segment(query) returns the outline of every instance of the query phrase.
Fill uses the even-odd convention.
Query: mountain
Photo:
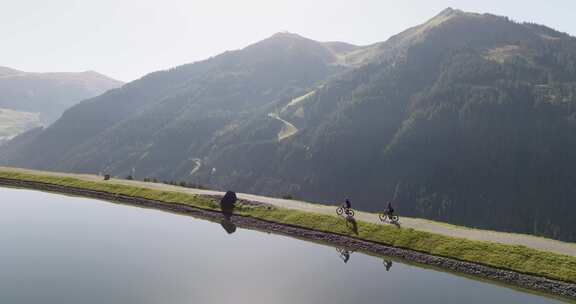
[[[64,110],[81,101],[98,95],[110,89],[119,87],[123,83],[92,71],[77,73],[30,73],[0,66],[0,146],[22,132],[44,125],[48,125],[58,119]]]
[[[98,172],[192,182],[216,188],[275,195],[290,194],[302,199],[337,202],[349,197],[357,208],[373,211],[383,209],[386,201],[393,200],[401,215],[423,217],[476,227],[536,234],[566,240],[576,240],[576,228],[573,224],[576,155],[576,38],[541,25],[514,22],[504,17],[447,9],[425,23],[409,29],[383,42],[367,46],[355,46],[340,42],[317,42],[291,33],[282,33],[238,51],[228,52],[207,60],[156,73],[74,106],[50,127],[25,133],[0,150],[0,163],[15,166],[78,172]]]
[[[331,76],[342,72],[348,68],[337,63],[339,54],[323,44],[289,33],[280,33],[239,51],[228,52],[201,62],[186,65],[167,71],[153,73],[126,85],[122,89],[110,91],[93,99],[85,101],[65,112],[60,120],[39,134],[30,146],[17,151],[10,162],[26,166],[97,172],[107,171],[125,174],[137,170],[139,175],[168,176],[180,164],[198,158],[193,152],[216,135],[235,128],[235,124],[252,121],[253,117],[266,116],[267,110],[271,105],[296,95],[303,94],[307,89]],[[263,128],[254,132],[253,136],[267,139],[267,134],[274,131]],[[43,154],[34,153],[32,146],[43,149]],[[19,145],[17,139],[10,149]]]
[[[116,88],[122,85],[123,83],[92,71],[77,73],[34,73],[24,72],[5,67],[0,67],[0,108],[23,112],[34,113],[38,113],[40,122],[44,124],[49,124],[58,119],[64,110],[77,103],[82,100],[96,96],[110,89]]]

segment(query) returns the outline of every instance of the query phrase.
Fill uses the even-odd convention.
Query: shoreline
[[[336,246],[405,260],[411,262],[436,267],[450,271],[528,289],[574,300],[576,299],[576,284],[523,273],[460,260],[452,258],[438,256],[414,250],[395,247],[342,234],[314,230],[307,228],[289,224],[275,222],[244,215],[232,214],[228,218],[235,225],[245,228],[251,228],[329,244]],[[171,202],[166,202],[133,196],[108,192],[35,181],[20,180],[0,177],[0,185],[9,187],[29,189],[72,195],[109,201],[130,205],[149,208],[221,221],[226,218],[222,212]],[[263,205],[267,204],[256,202],[250,202]]]

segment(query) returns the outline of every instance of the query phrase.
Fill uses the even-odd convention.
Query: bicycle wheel
[[[380,221],[385,222],[386,222],[387,218],[387,215],[381,213],[380,215],[379,213],[379,217]]]
[[[354,217],[354,211],[351,209],[350,208],[347,212],[347,215],[351,217]]]
[[[338,207],[336,211],[337,215],[341,216],[342,215],[344,211],[342,207]]]
[[[397,216],[392,216],[391,221],[393,223],[397,223],[399,221],[399,217]]]

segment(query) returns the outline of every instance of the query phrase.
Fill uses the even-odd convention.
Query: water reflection
[[[228,234],[232,234],[236,231],[237,227],[231,220],[224,218],[220,223],[221,225]]]
[[[390,271],[391,268],[393,264],[392,260],[389,260],[385,259],[384,258],[383,263],[385,267],[387,272]]]
[[[418,303],[464,303],[468,304],[509,303],[551,304],[559,301],[451,274],[394,261],[394,276],[386,272],[382,259],[344,248],[337,249],[343,263],[338,261],[334,253],[334,248],[283,236],[238,228],[233,238],[223,232],[220,224],[150,209],[144,209],[80,198],[24,190],[0,189],[0,303],[85,304],[117,303],[130,304],[246,303],[255,304],[329,303],[333,304]],[[348,265],[353,254],[355,262]]]
[[[350,249],[342,248],[337,247],[336,250],[339,254],[339,256],[343,261],[345,264],[348,263],[349,260],[351,255],[354,251],[348,250]]]

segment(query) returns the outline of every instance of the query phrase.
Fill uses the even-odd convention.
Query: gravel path
[[[402,217],[401,215],[400,224],[403,228],[412,228],[416,230],[423,231],[455,237],[464,238],[473,240],[486,241],[516,245],[521,245],[532,248],[567,255],[576,256],[576,243],[568,243],[544,238],[521,234],[507,233],[474,229],[421,219]],[[335,214],[335,206],[316,204],[301,201],[281,199],[241,193],[237,193],[238,198],[253,201],[266,203],[280,207],[324,214]],[[136,181],[112,179],[110,182],[121,184],[145,187],[161,190],[182,192],[203,195],[223,195],[223,192],[208,190],[185,188],[163,184]],[[35,174],[39,174],[63,176],[69,176],[92,181],[101,181],[103,177],[95,175],[56,173],[23,169],[6,168],[0,167],[0,170],[8,170]],[[355,217],[359,220],[374,223],[381,223],[378,218],[378,214],[356,211]]]
[[[291,123],[281,118],[278,114],[274,113],[269,113],[268,116],[280,121],[284,124],[284,125],[278,135],[278,141],[281,141],[292,136],[298,132],[298,129]]]

